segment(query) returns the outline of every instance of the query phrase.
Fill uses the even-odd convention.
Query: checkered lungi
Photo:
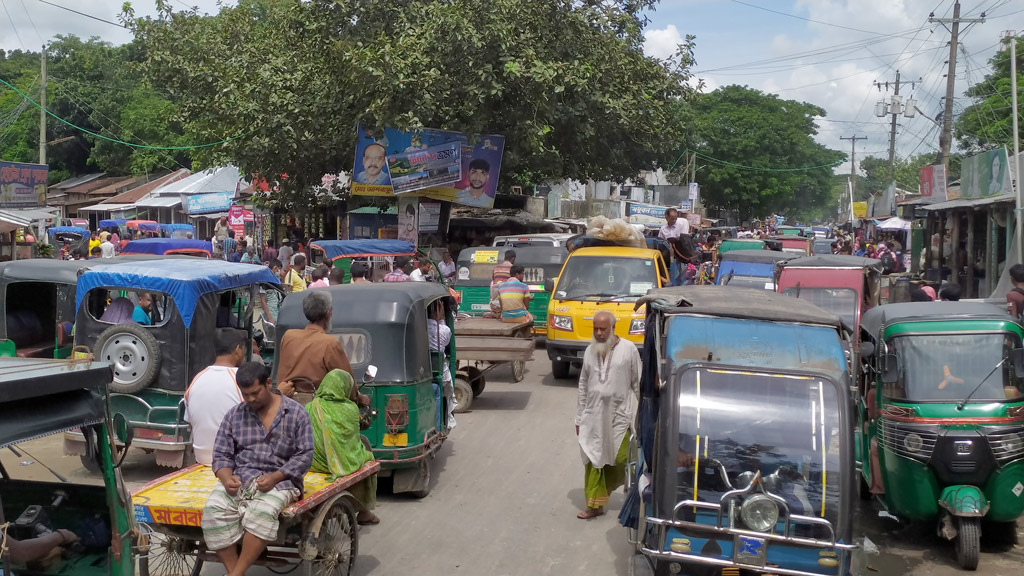
[[[236,544],[242,539],[245,531],[265,541],[272,542],[278,538],[279,516],[283,509],[298,498],[300,494],[297,489],[279,490],[273,489],[265,493],[258,490],[254,478],[234,496],[229,495],[223,485],[219,483],[209,497],[203,510],[202,527],[206,544],[210,550],[220,550]]]

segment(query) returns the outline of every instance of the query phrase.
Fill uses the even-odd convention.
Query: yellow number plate
[[[498,264],[498,253],[497,249],[492,251],[478,251],[474,253],[473,258],[473,263],[485,263]]]
[[[392,434],[385,433],[382,444],[385,447],[389,447],[408,446],[408,433]]]

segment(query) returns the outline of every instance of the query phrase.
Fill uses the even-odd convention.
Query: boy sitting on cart
[[[312,426],[308,414],[299,403],[273,392],[269,373],[263,362],[253,361],[242,365],[237,371],[236,380],[244,401],[228,412],[218,431],[213,454],[213,469],[220,483],[207,500],[202,516],[202,528],[207,547],[216,552],[220,560],[228,569],[228,576],[241,576],[256,561],[269,543],[277,540],[280,513],[285,507],[301,498],[304,476],[312,464],[314,448]]]

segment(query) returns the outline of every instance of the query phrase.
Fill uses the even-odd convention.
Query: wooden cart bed
[[[493,318],[471,317],[473,318],[460,318],[455,322],[454,333],[456,337],[465,336],[479,336],[510,337],[515,336],[517,332],[525,328],[532,329],[533,323],[525,319],[522,322],[514,323],[505,322],[501,320]]]
[[[208,496],[219,482],[209,466],[197,464],[156,479],[133,492],[132,501],[136,520],[140,522],[184,526],[201,526],[202,511]],[[294,503],[282,511],[282,517],[293,517],[307,512],[356,483],[378,472],[380,467],[378,462],[372,460],[353,473],[330,483],[328,475],[310,472],[304,476],[304,499]]]

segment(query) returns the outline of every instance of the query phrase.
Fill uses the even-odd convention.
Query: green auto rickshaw
[[[448,290],[440,284],[429,282],[403,282],[399,283],[356,283],[315,289],[328,292],[334,302],[330,333],[341,341],[357,381],[362,378],[370,364],[378,367],[373,381],[363,385],[359,390],[370,397],[372,408],[378,415],[362,433],[370,443],[373,454],[382,467],[380,476],[394,475],[394,493],[409,492],[418,497],[425,497],[431,489],[430,461],[447,437],[449,408],[442,392],[443,355],[431,351],[428,317],[441,313],[449,330],[454,327],[453,301]],[[302,302],[310,291],[288,294],[281,306],[277,328],[279,337],[275,360],[275,381],[281,346],[288,330],[302,330],[308,323],[302,311]],[[447,361],[451,375],[456,375],[455,338],[453,334],[446,348]]]
[[[61,360],[34,358],[0,358],[0,447],[14,454],[21,466],[0,467],[0,522],[5,536],[22,542],[38,537],[51,537],[52,532],[66,528],[79,536],[80,541],[62,546],[59,553],[45,557],[37,564],[19,565],[11,561],[10,542],[5,541],[0,556],[0,570],[4,574],[46,574],[130,576],[136,572],[133,551],[138,527],[129,511],[131,501],[120,472],[114,444],[114,428],[129,436],[124,418],[111,418],[106,398],[107,386],[113,378],[110,364],[83,360]],[[70,428],[85,428],[94,442],[95,467],[102,473],[102,484],[73,482],[53,469],[49,464],[59,465],[31,441],[58,434]]]
[[[861,319],[861,379],[858,385],[856,433],[858,460],[862,463],[861,496],[875,495],[895,517],[916,521],[937,521],[939,535],[954,542],[957,560],[963,568],[973,570],[978,566],[981,528],[1015,535],[1015,523],[1024,511],[1024,355],[1021,326],[998,307],[976,302],[920,302],[881,305],[865,312]]]
[[[457,264],[457,278],[454,289],[461,293],[460,311],[476,316],[481,316],[490,311],[490,286],[494,266],[502,262],[505,252],[511,248],[500,246],[465,248],[459,254]],[[516,255],[515,263],[524,266],[524,281],[529,287],[531,295],[529,310],[534,319],[534,334],[546,334],[547,312],[550,293],[544,289],[544,282],[557,277],[568,256],[568,252],[566,246],[524,246],[514,248]]]

